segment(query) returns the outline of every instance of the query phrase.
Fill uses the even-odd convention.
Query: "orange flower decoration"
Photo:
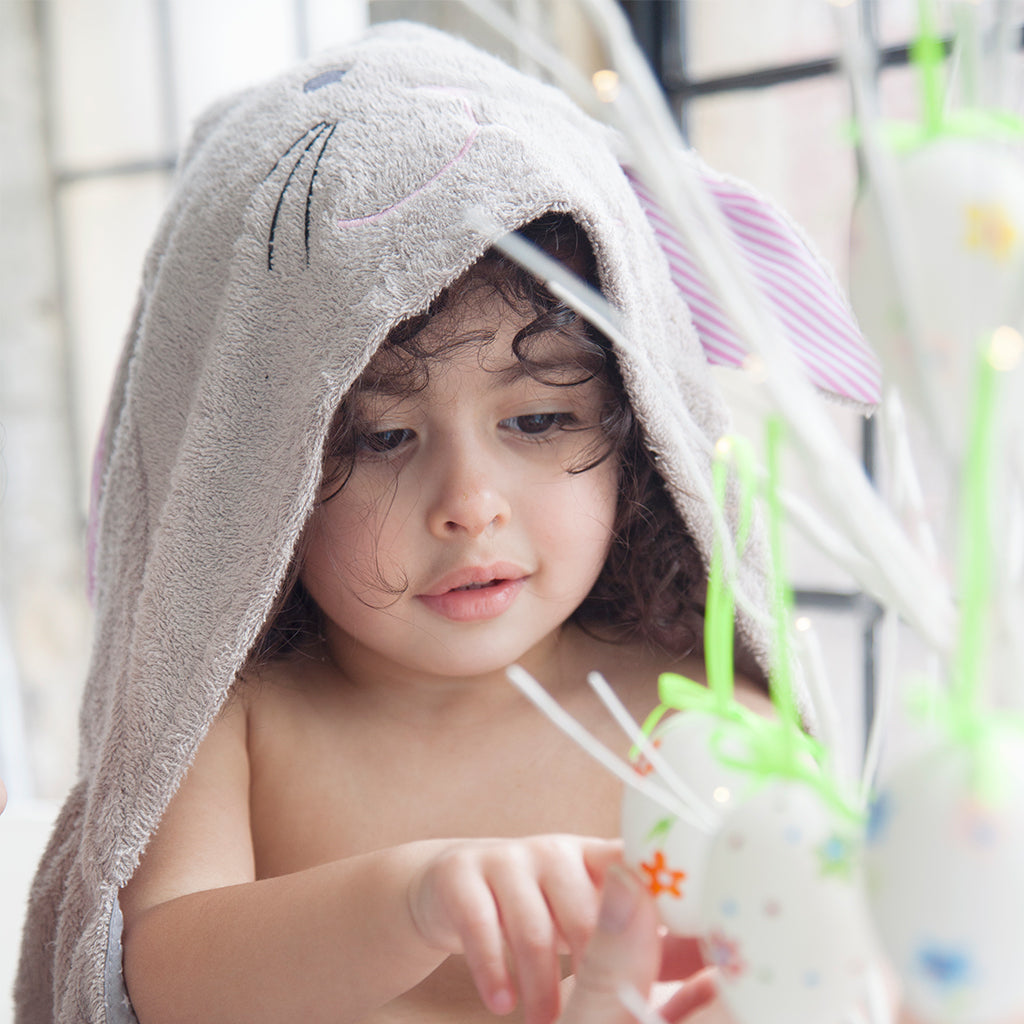
[[[640,755],[633,763],[634,770],[641,776],[646,776],[650,774],[654,771],[653,765],[644,756]],[[658,739],[651,744],[654,749],[660,748],[662,740]]]
[[[663,851],[657,850],[651,863],[641,863],[641,868],[647,876],[649,891],[655,896],[666,893],[680,899],[683,895],[680,887],[687,875],[684,871],[672,869],[666,865]]]

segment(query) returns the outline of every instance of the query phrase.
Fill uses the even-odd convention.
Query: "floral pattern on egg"
[[[870,829],[867,849],[868,895],[880,939],[899,978],[910,1010],[923,1020],[954,1024],[984,1024],[1000,1021],[1024,1005],[1024,974],[1020,967],[1020,952],[1024,947],[1024,743],[1024,735],[1009,729],[992,728],[975,748],[946,739],[898,767],[885,782],[873,805],[884,809],[884,827]]]
[[[720,994],[740,1024],[791,1024],[795,1021],[836,1022],[861,999],[865,970],[875,959],[861,882],[858,824],[830,807],[809,784],[781,779],[769,782],[735,809],[711,847],[702,898],[703,950],[706,961],[720,966]]]
[[[700,926],[698,912],[701,886],[711,835],[667,813],[664,806],[629,788],[623,798],[621,829],[624,841],[626,863],[632,866],[656,897],[661,917],[668,928],[679,935],[697,935]],[[651,745],[704,804],[720,813],[750,784],[745,774],[725,767],[714,752],[729,736],[729,724],[705,712],[693,711],[671,715],[662,721],[653,736]],[[641,755],[633,761],[634,771],[668,790],[650,761]]]

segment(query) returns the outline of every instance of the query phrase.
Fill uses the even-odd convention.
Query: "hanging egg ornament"
[[[712,833],[680,819],[648,797],[628,787],[623,799],[621,820],[625,863],[630,864],[655,897],[663,923],[675,934],[692,936],[698,934],[700,894]],[[747,774],[726,768],[713,751],[728,742],[732,726],[718,716],[697,710],[674,714],[663,720],[652,735],[652,746],[677,777],[708,807],[715,812],[725,812],[750,783]],[[642,755],[633,764],[634,770],[670,791],[672,787]]]
[[[941,136],[893,159],[892,216],[884,221],[878,194],[869,189],[858,204],[853,216],[850,276],[851,299],[861,327],[882,358],[888,377],[942,435],[947,450],[956,455],[962,443],[969,383],[977,346],[983,337],[1001,324],[1020,326],[1024,312],[1024,162],[1006,147],[989,140]],[[895,266],[904,273],[920,319],[921,351],[914,353]],[[890,232],[898,232],[896,243],[904,258],[895,265],[889,253]]]
[[[879,936],[900,979],[907,1007],[925,1024],[1002,1024],[1012,1015],[1024,1014],[1024,732],[993,725],[975,745],[946,740],[897,769],[874,799],[869,820],[866,862],[868,895]]]
[[[828,803],[814,787],[804,782],[781,778],[770,781],[734,809],[711,844],[702,895],[702,948],[705,962],[718,968],[719,992],[739,1024],[841,1024],[847,1012],[861,1000],[868,972],[877,961],[861,883],[862,826],[856,819]]]

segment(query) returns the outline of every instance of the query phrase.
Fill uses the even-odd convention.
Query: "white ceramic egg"
[[[851,240],[850,294],[860,325],[881,356],[888,377],[898,385],[908,400],[928,415],[921,383],[927,376],[934,390],[933,415],[950,451],[959,452],[977,348],[984,336],[1003,323],[1020,328],[1024,307],[1024,161],[1006,148],[989,141],[942,137],[895,159],[893,186],[899,215],[883,224],[877,195],[869,190],[859,202],[853,217]],[[906,269],[919,300],[925,349],[918,359],[911,350],[885,231],[903,224],[900,242],[906,254]]]
[[[1002,1024],[1012,1014],[1024,1015],[1024,733],[1002,729],[985,740],[980,759],[965,746],[948,741],[912,758],[896,771],[876,795],[869,823],[866,859],[868,894],[880,939],[901,981],[907,1006],[926,1024]]]
[[[676,934],[693,936],[699,932],[699,903],[705,862],[712,835],[676,818],[649,798],[628,787],[623,798],[621,823],[625,858],[655,896],[663,923]],[[671,714],[659,724],[651,738],[659,755],[705,805],[718,814],[725,813],[749,784],[748,774],[725,767],[713,751],[720,742],[729,747],[732,726],[721,718],[699,711]],[[665,783],[649,762],[642,758],[634,763],[634,769],[664,787]]]
[[[862,887],[862,830],[859,823],[827,804],[816,790],[804,782],[782,779],[767,782],[734,810],[711,845],[702,898],[702,946],[705,962],[718,966],[720,994],[739,1024],[841,1024],[847,1012],[861,1000],[868,973],[877,961]]]

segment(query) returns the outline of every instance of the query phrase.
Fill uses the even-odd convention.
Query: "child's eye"
[[[500,421],[499,426],[525,435],[536,436],[546,434],[554,428],[560,428],[568,425],[576,420],[572,413],[536,413],[516,416]]]
[[[364,451],[376,454],[388,453],[395,450],[415,436],[412,430],[405,428],[397,428],[376,432],[363,434],[359,440],[359,447]]]

